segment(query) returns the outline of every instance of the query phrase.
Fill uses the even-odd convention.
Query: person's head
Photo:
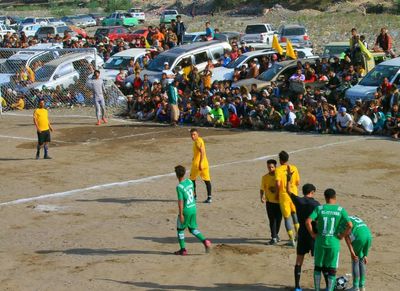
[[[181,15],[177,15],[176,18],[177,21],[179,22],[181,19]]]
[[[176,166],[175,168],[176,178],[177,176],[178,180],[182,180],[185,175],[186,171],[185,167],[180,165]]]
[[[193,141],[196,141],[198,138],[199,137],[198,130],[194,128],[193,127],[190,131],[190,134]]]
[[[313,184],[307,183],[303,185],[302,190],[304,196],[306,196],[313,197],[316,190],[315,186]]]
[[[381,29],[381,34],[384,35],[387,33],[387,29],[384,27],[382,28]]]
[[[340,107],[339,112],[342,116],[345,116],[347,111],[345,107]]]
[[[95,70],[94,73],[95,80],[96,78],[97,80],[100,76],[100,71],[99,70]]]
[[[272,174],[274,173],[276,168],[277,162],[275,159],[270,159],[268,160],[267,161],[267,168],[269,173]]]
[[[43,99],[42,98],[39,102],[38,107],[40,108],[44,108],[45,107],[45,103]]]
[[[357,29],[356,28],[352,28],[351,30],[351,34],[352,36],[356,36],[357,34]]]
[[[206,27],[210,27],[210,22],[207,21],[205,24]]]
[[[281,151],[279,154],[279,160],[281,164],[284,164],[288,162],[289,158],[289,154],[285,151]]]
[[[330,188],[329,188],[324,191],[324,195],[326,203],[334,203],[336,200],[336,191],[334,189]]]

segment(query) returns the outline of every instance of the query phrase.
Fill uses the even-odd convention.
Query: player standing
[[[297,250],[296,249],[297,254],[296,261],[294,269],[295,283],[295,291],[301,291],[300,285],[301,269],[304,259],[305,254],[310,253],[313,257],[314,253],[314,240],[308,232],[305,223],[306,220],[310,215],[316,207],[321,204],[313,198],[316,190],[315,186],[311,184],[303,184],[302,190],[304,197],[299,197],[291,193],[290,196],[294,203],[295,204],[299,222],[300,225],[298,233]]]
[[[280,209],[278,193],[276,189],[275,170],[276,169],[277,161],[273,159],[267,160],[268,173],[263,176],[262,177],[260,189],[260,198],[262,203],[265,203],[271,234],[271,239],[269,244],[274,245],[279,241],[279,232],[282,219],[282,214]]]
[[[352,260],[353,287],[352,291],[365,291],[366,271],[367,258],[372,242],[372,236],[370,230],[363,220],[355,216],[350,216],[349,218],[352,224],[352,230],[350,234],[344,238],[345,240],[350,252]]]
[[[328,278],[327,291],[334,291],[336,284],[336,271],[338,267],[340,248],[340,240],[350,233],[352,225],[346,210],[336,203],[336,193],[334,189],[326,189],[324,193],[326,204],[317,207],[306,220],[306,227],[311,236],[315,239],[315,243],[314,254],[315,258],[314,275],[314,287],[316,291],[320,291],[321,272],[327,273]],[[312,221],[317,221],[317,233],[314,232],[312,225]],[[339,234],[339,226],[344,225],[345,223],[345,230]]]
[[[45,103],[44,100],[39,100],[38,108],[34,111],[33,116],[33,121],[35,125],[37,132],[38,140],[36,156],[36,160],[40,158],[40,150],[43,145],[44,149],[44,159],[52,159],[48,154],[48,145],[51,140],[50,131],[54,131],[50,123],[48,116],[48,111],[45,107]]]
[[[297,167],[288,163],[289,159],[289,154],[282,150],[279,154],[279,160],[281,165],[275,170],[276,183],[279,195],[279,201],[287,232],[290,240],[289,245],[295,247],[295,236],[292,224],[292,219],[294,226],[295,230],[298,231],[299,227],[298,219],[296,213],[296,209],[288,193],[292,193],[297,196],[298,194],[298,187],[300,183],[300,178],[299,173]]]
[[[185,174],[186,170],[183,166],[179,165],[174,168],[179,183],[176,188],[178,197],[178,204],[179,212],[177,220],[177,229],[178,239],[180,247],[179,251],[175,252],[176,255],[187,255],[187,251],[185,247],[184,231],[187,227],[191,233],[203,243],[207,253],[211,247],[211,242],[205,238],[202,234],[198,229],[196,217],[196,202],[194,198],[194,187],[192,181],[188,179],[184,179]]]
[[[194,187],[194,192],[195,198],[197,197],[196,192],[196,179],[199,175],[205,183],[207,191],[207,198],[203,203],[212,203],[212,198],[211,189],[212,191],[208,160],[206,154],[205,144],[203,139],[200,137],[197,129],[191,129],[190,131],[191,137],[193,141],[193,156],[190,177],[193,183]]]

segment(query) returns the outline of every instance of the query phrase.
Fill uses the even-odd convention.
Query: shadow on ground
[[[137,202],[144,202],[142,203],[149,202],[160,202],[165,203],[172,202],[176,203],[176,200],[160,199],[156,199],[136,198],[100,198],[98,199],[91,199],[93,200],[87,199],[78,199],[75,201],[80,202],[89,202],[108,203],[112,203],[125,204]]]
[[[59,253],[69,255],[81,255],[86,256],[99,255],[103,256],[110,255],[129,255],[133,254],[156,255],[175,255],[171,252],[156,251],[136,250],[121,250],[104,248],[100,249],[80,248],[73,248],[75,249],[57,250],[39,250],[34,253],[41,254],[48,254]]]

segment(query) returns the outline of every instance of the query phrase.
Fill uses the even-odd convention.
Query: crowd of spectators
[[[359,40],[367,47],[364,37],[358,35],[357,30],[353,28],[350,43],[350,50],[341,57],[316,59],[312,62],[298,62],[298,71],[286,81],[282,87],[274,83],[260,91],[254,83],[250,90],[232,86],[232,81],[212,81],[212,72],[215,66],[225,66],[245,52],[255,49],[234,38],[231,43],[232,50],[224,54],[216,65],[210,61],[202,72],[190,64],[172,71],[166,63],[161,80],[151,83],[146,75],[142,78],[140,72],[157,53],[181,44],[186,27],[180,18],[169,26],[149,27],[147,36],[128,43],[120,39],[113,41],[105,37],[74,38],[67,32],[62,36],[52,35],[40,40],[27,38],[23,35],[9,34],[5,35],[0,45],[4,47],[25,48],[40,42],[49,42],[62,43],[65,48],[96,48],[105,61],[114,54],[127,49],[137,47],[152,48],[140,62],[130,62],[127,68],[122,68],[115,80],[117,86],[124,90],[127,96],[127,105],[126,116],[144,121],[155,121],[176,124],[192,124],[202,126],[209,126],[266,130],[310,131],[324,133],[386,134],[398,139],[399,133],[400,115],[398,111],[400,100],[398,87],[385,79],[375,94],[375,99],[371,101],[357,100],[354,105],[344,98],[345,90],[356,84],[361,77],[366,73],[360,56],[362,52],[359,46]],[[85,104],[90,97],[85,89],[76,87],[37,91],[30,95],[32,99],[41,98],[46,100],[47,106]],[[249,68],[244,67],[235,71],[233,81],[254,77],[271,67],[274,63],[285,59],[284,55],[275,54],[263,57],[258,63],[251,63]],[[374,43],[374,51],[383,51],[394,58],[393,41],[384,27]],[[302,93],[296,93],[290,90],[290,82],[304,82],[306,90]],[[218,29],[213,29],[208,21],[205,25],[205,34],[204,41],[211,40]],[[22,68],[17,77],[22,81],[31,82],[32,77],[29,71]],[[134,73],[135,78],[130,88],[124,88],[124,79]],[[16,92],[8,90],[2,94],[5,99]],[[323,82],[324,86],[312,87],[313,82]],[[11,100],[19,100],[18,95]]]

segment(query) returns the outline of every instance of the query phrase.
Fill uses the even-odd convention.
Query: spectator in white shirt
[[[337,129],[339,133],[348,133],[350,132],[352,127],[353,119],[349,113],[347,113],[347,111],[345,107],[341,107],[339,110],[339,114],[338,114],[336,119],[337,125]]]
[[[372,134],[374,127],[372,120],[366,115],[364,113],[362,109],[358,109],[357,114],[359,117],[359,118],[356,123],[352,126],[352,131],[357,133],[364,134]]]

